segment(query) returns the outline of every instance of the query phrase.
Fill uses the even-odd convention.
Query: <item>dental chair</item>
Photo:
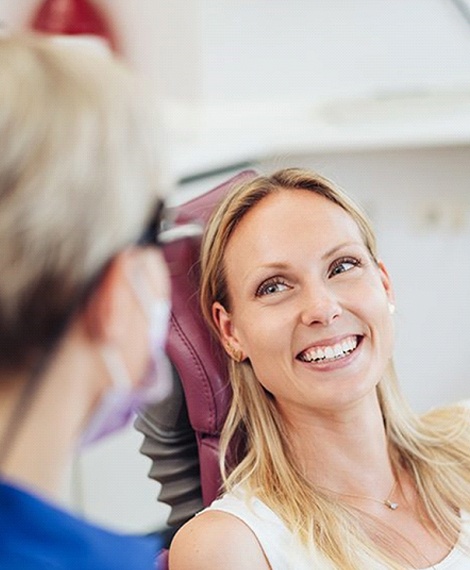
[[[256,171],[246,170],[210,191],[172,209],[173,227],[162,233],[162,242],[168,241],[163,250],[169,267],[172,290],[172,310],[167,347],[167,353],[172,364],[173,382],[172,391],[165,400],[142,411],[134,425],[145,435],[140,451],[153,462],[148,476],[162,484],[158,500],[171,506],[168,525],[175,530],[205,506],[209,505],[219,493],[221,480],[218,462],[218,448],[219,436],[230,404],[231,392],[221,349],[204,322],[199,307],[198,288],[199,282],[198,263],[202,232],[214,207],[231,188],[256,176]],[[157,566],[159,570],[167,570],[167,550],[158,557]],[[176,241],[171,232],[180,232]]]

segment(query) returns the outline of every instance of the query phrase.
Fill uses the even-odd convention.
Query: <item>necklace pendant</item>
[[[391,500],[386,500],[384,503],[388,508],[392,510],[396,510],[398,507],[399,506],[398,503],[394,502],[389,501]]]

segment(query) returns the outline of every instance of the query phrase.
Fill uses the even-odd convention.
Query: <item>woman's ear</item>
[[[391,279],[387,270],[383,262],[380,259],[378,262],[378,266],[381,280],[387,296],[389,303],[393,305],[395,302],[395,297],[392,284]]]
[[[221,303],[215,302],[212,306],[212,317],[219,333],[220,338],[224,348],[228,355],[235,361],[240,362],[246,358],[246,356],[237,337],[234,327],[233,320],[231,314],[225,309]]]

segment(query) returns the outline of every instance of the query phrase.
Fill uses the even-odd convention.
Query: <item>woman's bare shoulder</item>
[[[208,570],[224,568],[224,570],[269,570],[269,565],[263,552],[255,536],[248,526],[235,516],[225,512],[214,510],[205,512],[193,518],[178,531],[171,544],[169,562],[170,570]]]

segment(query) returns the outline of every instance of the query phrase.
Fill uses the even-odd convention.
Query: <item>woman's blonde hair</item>
[[[0,156],[0,329],[0,369],[25,366],[33,354],[41,351],[57,330],[74,300],[96,273],[117,251],[134,241],[142,230],[157,198],[162,192],[157,113],[144,88],[118,61],[101,54],[82,53],[79,48],[56,44],[48,39],[25,35],[0,39],[0,138],[2,145]]]
[[[262,500],[280,516],[291,531],[307,546],[313,546],[337,568],[358,570],[364,567],[362,554],[382,561],[391,568],[403,568],[389,554],[393,549],[393,538],[373,524],[308,482],[294,456],[281,418],[274,401],[257,381],[249,360],[238,363],[229,358],[228,362],[233,398],[221,439],[221,466],[225,490],[229,491],[239,484]],[[377,391],[395,470],[405,467],[413,479],[426,512],[449,546],[453,544],[461,526],[456,506],[470,511],[470,437],[467,411],[462,407],[436,411],[421,417],[414,415],[401,394],[391,361]],[[218,300],[229,312],[231,304],[228,292],[224,254],[231,236],[243,216],[266,196],[278,192],[305,190],[321,195],[345,210],[356,221],[372,259],[377,262],[376,240],[370,223],[361,209],[331,182],[315,173],[292,168],[279,171],[268,177],[260,176],[241,185],[224,198],[208,223],[202,246],[200,295],[202,311],[208,324],[218,337],[218,331],[212,318],[212,304]],[[233,451],[234,441],[239,451],[241,440],[243,453]]]

